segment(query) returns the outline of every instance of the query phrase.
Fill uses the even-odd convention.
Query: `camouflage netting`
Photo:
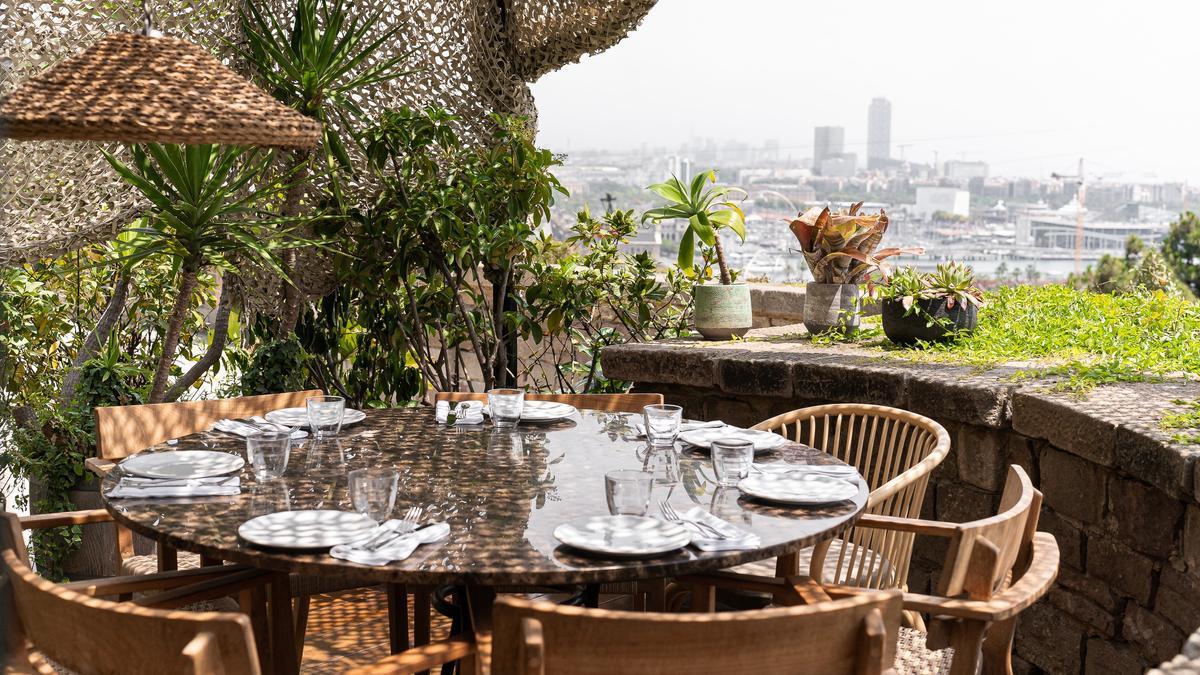
[[[488,112],[537,116],[528,83],[586,54],[602,51],[627,36],[657,0],[366,0],[360,4],[386,8],[380,31],[400,25],[395,43],[378,58],[412,50],[405,68],[415,73],[382,86],[371,94],[368,107],[376,110],[389,107],[439,105],[462,117],[463,135],[479,139],[486,131]],[[52,255],[111,236],[134,217],[143,205],[132,191],[116,178],[94,143],[56,142],[16,142],[0,140],[0,264]],[[133,0],[45,0],[30,2],[0,0],[0,97],[27,77],[115,32],[131,32],[141,27],[140,3]],[[156,0],[151,3],[160,30],[201,45],[239,69],[242,64],[231,62],[225,40],[238,40],[237,11],[243,0]]]

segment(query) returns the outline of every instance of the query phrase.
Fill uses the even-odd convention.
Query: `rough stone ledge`
[[[909,362],[851,346],[816,347],[803,336],[800,325],[752,331],[750,341],[706,342],[694,338],[607,347],[601,358],[606,377],[635,381],[641,390],[653,390],[656,385],[680,385],[738,396],[752,396],[801,401],[858,402],[896,406],[945,421],[999,429],[1012,429],[1026,437],[1042,439],[1077,456],[1153,485],[1173,497],[1186,500],[1197,494],[1200,483],[1200,447],[1172,442],[1170,433],[1158,427],[1163,415],[1179,408],[1174,400],[1200,398],[1200,383],[1181,381],[1118,384],[1096,388],[1084,396],[1052,391],[1044,382],[1015,380],[1012,375],[1020,369],[1019,363],[985,372],[962,366]]]

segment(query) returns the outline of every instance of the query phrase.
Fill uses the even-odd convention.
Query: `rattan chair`
[[[936,536],[947,541],[947,553],[933,595],[904,593],[904,610],[930,615],[928,634],[915,629],[901,627],[896,662],[897,673],[919,675],[974,675],[982,665],[984,673],[1011,673],[1011,650],[1018,614],[1049,592],[1059,569],[1059,550],[1053,535],[1036,531],[1042,498],[1021,466],[1010,467],[997,516],[960,524],[865,514],[856,527],[883,534]],[[724,572],[715,574],[684,577],[679,581],[694,588],[693,597],[709,597],[713,588],[753,589],[777,595],[794,580],[767,579]],[[848,586],[825,585],[808,600],[838,599],[869,592]]]
[[[800,409],[776,416],[755,425],[753,429],[774,432],[827,453],[857,468],[870,487],[866,513],[890,517],[915,518],[919,516],[930,474],[946,457],[950,448],[949,435],[943,427],[932,419],[896,408],[861,404],[832,404]],[[904,590],[907,586],[913,539],[910,533],[885,533],[854,526],[840,537],[792,556],[740,566],[734,571],[760,575],[789,576],[804,572],[819,582],[878,589],[894,588]],[[916,624],[919,617],[909,616]]]

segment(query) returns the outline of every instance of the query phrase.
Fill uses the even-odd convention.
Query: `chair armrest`
[[[21,529],[31,530],[44,529],[66,526],[108,522],[112,522],[113,518],[104,508],[78,511],[42,514],[20,517]]]
[[[857,528],[863,528],[887,530],[933,536],[950,537],[958,532],[958,525],[937,521],[905,518],[865,513],[853,524]]]
[[[986,601],[939,597],[920,594],[904,593],[904,608],[936,615],[986,621],[1000,621],[1013,617],[1045,595],[1057,577],[1060,553],[1055,538],[1048,533],[1039,532],[1034,535],[1032,561],[1028,570],[1011,586]]]
[[[168,590],[212,579],[220,578],[224,575],[252,569],[242,565],[219,565],[186,570],[163,572],[152,574],[130,575],[63,583],[58,587],[86,595],[100,597]]]
[[[108,474],[116,465],[116,461],[97,457],[90,457],[85,460],[85,467],[98,477],[102,478]]]
[[[385,658],[372,664],[349,670],[346,675],[400,675],[421,672],[448,663],[465,658],[475,653],[474,642],[467,636],[455,636],[442,641],[437,641],[427,645],[412,648]]]

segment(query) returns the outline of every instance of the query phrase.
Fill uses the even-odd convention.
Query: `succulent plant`
[[[928,298],[945,298],[947,308],[952,308],[959,303],[969,303],[979,307],[983,307],[982,292],[974,285],[975,279],[974,270],[968,265],[956,262],[938,264],[935,271],[928,276]]]
[[[876,271],[886,280],[891,270],[881,261],[903,253],[924,254],[924,247],[889,248],[876,251],[888,226],[888,218],[882,210],[877,215],[865,215],[858,213],[862,206],[860,202],[852,205],[848,212],[830,212],[829,207],[814,207],[801,214],[789,224],[800,245],[816,283],[850,284],[865,283]]]

